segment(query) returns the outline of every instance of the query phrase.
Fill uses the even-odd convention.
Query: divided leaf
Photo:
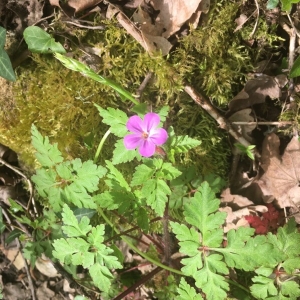
[[[167,142],[168,154],[169,157],[172,162],[174,161],[174,155],[178,153],[184,153],[191,149],[196,147],[200,145],[201,141],[191,138],[188,136],[176,136],[173,127],[171,126],[168,131],[169,138]]]
[[[82,163],[80,159],[64,162],[60,152],[57,148],[57,145],[50,145],[48,137],[43,138],[34,125],[32,127],[32,142],[35,148],[38,150],[37,157],[42,165],[49,168],[52,167],[52,169],[40,169],[36,171],[36,175],[32,175],[32,179],[35,184],[38,191],[41,196],[47,198],[54,211],[59,211],[64,202],[72,203],[78,207],[92,208],[96,208],[96,205],[91,195],[89,194],[98,190],[99,179],[105,175],[106,169],[101,166],[97,166],[90,160]]]
[[[107,178],[109,178],[112,180],[116,181],[121,187],[125,188],[127,192],[131,191],[131,189],[121,172],[116,168],[114,166],[110,161],[106,160],[106,165],[110,172],[108,173]]]
[[[122,111],[118,109],[110,108],[104,109],[98,105],[94,104],[97,108],[101,117],[103,118],[102,122],[110,126],[110,131],[118,137],[123,138],[128,133],[128,129],[126,128],[126,124],[128,120],[128,116]]]
[[[227,239],[228,243],[226,248],[216,250],[224,255],[225,261],[229,267],[233,267],[247,271],[253,270],[260,266],[264,266],[273,267],[277,265],[280,260],[281,256],[280,252],[275,249],[273,245],[269,241],[266,236],[260,235],[253,237],[250,236],[254,234],[254,229],[241,227],[236,230],[231,230],[228,232]]]
[[[132,161],[135,157],[136,158],[140,161],[141,157],[137,150],[131,150],[129,151],[125,148],[124,143],[122,138],[115,143],[115,148],[113,151],[113,155],[112,162],[114,165],[118,164]]]
[[[207,247],[208,245],[206,243],[208,238],[212,236],[212,231],[217,235],[219,230],[215,231],[217,229],[223,224],[226,218],[226,213],[222,212],[216,212],[218,209],[220,204],[220,200],[216,199],[215,195],[209,186],[207,182],[203,182],[202,184],[193,197],[190,202],[185,204],[184,211],[184,215],[187,222],[192,225],[199,229],[202,235],[202,241]],[[219,245],[211,245],[213,248]]]
[[[103,244],[105,231],[103,224],[93,227],[89,224],[89,220],[87,217],[83,217],[79,223],[71,210],[67,205],[64,205],[63,212],[63,220],[65,225],[62,226],[63,231],[68,237],[65,239],[62,238],[54,241],[53,244],[54,249],[53,256],[60,260],[63,263],[67,265],[73,264],[74,265],[81,265],[85,268],[88,268],[90,274],[96,286],[100,289],[106,292],[109,290],[113,276],[110,269],[117,268],[123,268],[116,257],[112,255],[113,250]],[[71,236],[81,235],[83,237],[73,237]]]
[[[54,145],[50,144],[48,136],[44,137],[39,133],[39,132],[34,124],[33,123],[31,128],[32,140],[32,144],[35,149],[36,149],[37,153],[35,154],[37,159],[41,164],[44,167],[49,167],[49,168],[63,161],[63,158],[61,153],[58,149],[57,147],[57,143],[53,144]]]
[[[176,297],[175,300],[203,300],[202,296],[201,295],[196,293],[195,289],[188,284],[183,277],[181,280],[179,286],[178,285],[177,291],[179,294],[180,295]]]
[[[75,237],[86,236],[89,231],[90,231],[92,227],[89,223],[89,218],[85,216],[81,218],[80,222],[79,223],[73,212],[67,205],[64,205],[63,210],[62,217],[64,224],[64,226],[62,226],[62,229],[65,234],[70,237]]]

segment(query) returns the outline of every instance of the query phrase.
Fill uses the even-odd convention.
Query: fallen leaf
[[[249,80],[246,84],[243,90],[234,97],[229,103],[229,109],[231,112],[241,110],[250,107],[255,104],[264,103],[267,95],[272,99],[281,98],[281,91],[280,87],[274,77],[266,75],[262,75]]]
[[[210,4],[210,0],[191,0],[187,2],[179,0],[152,0],[148,5],[144,2],[134,14],[133,17],[134,22],[140,24],[140,29],[143,37],[148,47],[148,52],[150,53],[161,50],[163,55],[167,55],[173,45],[167,40],[167,39],[181,28],[184,24],[189,22],[190,19],[194,26],[199,17],[199,11],[207,12]],[[159,13],[155,17],[155,12]]]
[[[225,225],[223,228],[223,229],[226,234],[229,230],[234,229],[236,230],[237,228],[242,227],[249,227],[249,224],[245,218],[243,217],[249,215],[249,211],[248,208],[243,208],[239,210],[235,211],[232,211],[232,208],[228,206],[227,207],[221,208],[219,208],[219,211],[228,213],[225,221]]]
[[[92,7],[101,2],[103,1],[101,0],[67,0],[65,4],[65,1],[53,0],[49,0],[49,1],[51,5],[60,7],[67,15],[72,15],[73,11],[76,12],[76,13],[88,8]]]
[[[237,27],[235,28],[234,32],[241,30],[244,24],[247,22],[248,18],[245,14],[241,14],[235,21],[237,23]]]
[[[254,118],[250,115],[252,110],[249,108],[245,109],[243,109],[232,114],[228,119],[231,122],[254,122]],[[238,132],[251,143],[255,143],[254,142],[251,136],[252,131],[256,128],[256,124],[246,125],[248,124],[243,125],[239,125],[233,124],[232,125],[237,132]]]
[[[188,1],[176,0],[152,0],[152,5],[155,10],[160,12],[159,13],[156,19],[156,24],[163,29],[162,36],[166,38],[170,37],[173,34],[178,31],[185,22],[190,19],[193,13],[195,13],[201,1],[202,0],[192,0]]]
[[[231,206],[240,207],[238,208],[244,207],[255,204],[247,198],[239,195],[232,195],[230,191],[230,188],[228,188],[224,190],[221,195],[221,202]]]
[[[263,146],[261,162],[261,167],[265,172],[257,182],[264,195],[268,197],[274,197],[281,208],[287,207],[291,207],[300,205],[300,144],[297,137],[293,137],[287,146],[282,156],[280,156],[279,151],[280,140],[276,134],[272,133],[266,137],[263,143]]]

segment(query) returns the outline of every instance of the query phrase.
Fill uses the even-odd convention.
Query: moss
[[[240,46],[240,34],[233,35],[234,23],[238,10],[239,3],[222,1],[223,5],[217,4],[205,25],[183,38],[174,53],[165,58],[158,54],[154,57],[150,57],[138,43],[124,30],[116,26],[114,21],[106,21],[106,30],[68,30],[69,34],[67,39],[71,41],[71,48],[76,49],[80,48],[85,51],[87,46],[92,47],[99,53],[98,62],[94,67],[102,75],[115,80],[134,94],[148,72],[152,72],[156,75],[144,91],[141,101],[150,104],[154,110],[163,105],[169,105],[171,109],[168,123],[173,125],[177,134],[188,134],[201,140],[203,145],[179,159],[186,164],[196,163],[201,171],[216,171],[222,175],[226,173],[229,149],[226,134],[217,128],[216,122],[212,119],[186,95],[182,92],[184,81],[188,81],[197,88],[205,91],[210,98],[220,104],[228,103],[232,96],[232,90],[243,78],[243,72],[251,70],[250,53],[246,47]],[[114,91],[65,68],[50,56],[44,55],[35,55],[29,68],[20,68],[18,80],[14,88],[14,109],[5,112],[6,122],[0,120],[0,131],[2,142],[19,152],[27,163],[33,162],[32,149],[30,145],[30,126],[34,122],[44,135],[48,135],[52,142],[57,142],[65,157],[72,157],[90,158],[90,154],[84,146],[83,138],[89,134],[96,136],[95,142],[96,146],[107,127],[101,121],[93,102],[105,107],[117,107],[127,112],[131,103],[123,103]],[[109,146],[104,148],[104,157],[109,159],[114,138],[109,138]],[[57,22],[56,28],[63,32],[65,24]],[[82,56],[77,49],[73,55]]]

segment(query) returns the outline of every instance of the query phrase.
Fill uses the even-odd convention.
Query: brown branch
[[[216,120],[220,127],[221,128],[225,130],[236,140],[241,144],[247,147],[251,145],[242,135],[233,128],[230,122],[223,117],[209,101],[209,100],[189,85],[184,86],[184,91],[199,105],[205,110]],[[254,150],[254,153],[257,158],[260,158],[260,155],[257,150]]]

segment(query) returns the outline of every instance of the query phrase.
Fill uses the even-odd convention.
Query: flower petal
[[[153,129],[159,125],[160,119],[159,115],[155,113],[147,113],[144,118],[143,126],[142,128],[148,133]]]
[[[149,135],[148,139],[149,139],[156,145],[161,145],[165,143],[168,138],[168,134],[166,130],[162,128],[157,128],[156,130],[152,130]]]
[[[131,134],[124,137],[124,144],[126,149],[131,150],[137,148],[142,142],[141,134],[138,134],[134,133],[136,134]]]
[[[152,156],[155,152],[156,147],[154,143],[150,140],[149,139],[147,140],[143,140],[139,148],[139,152],[142,156],[147,157],[148,157]]]
[[[135,115],[135,116],[130,117],[128,121],[127,122],[126,126],[128,130],[134,133],[143,133],[143,122],[141,118],[139,116]]]

